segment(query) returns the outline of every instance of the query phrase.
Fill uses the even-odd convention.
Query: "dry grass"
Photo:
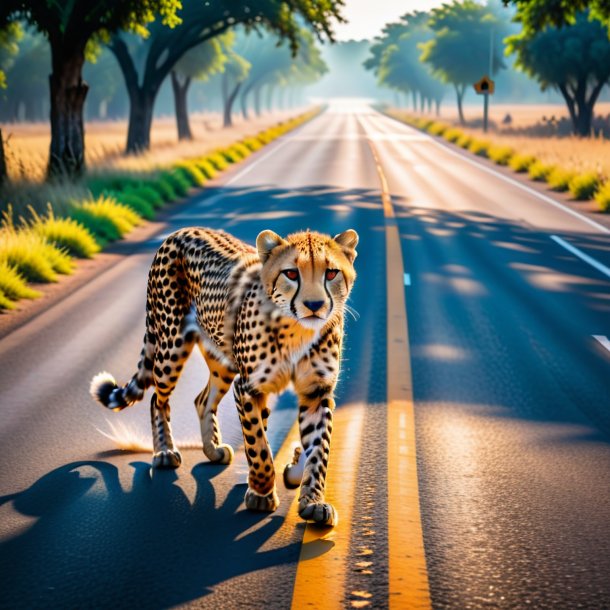
[[[136,157],[123,157],[127,128],[126,121],[90,122],[86,124],[86,154],[88,166],[93,169],[108,169],[130,171],[146,171],[158,166],[169,164],[180,159],[204,155],[218,148],[225,147],[247,136],[255,134],[300,113],[304,109],[293,109],[264,114],[260,117],[253,116],[247,121],[239,116],[235,116],[233,128],[222,128],[222,117],[217,113],[194,114],[191,119],[194,141],[178,143],[174,117],[166,117],[155,120],[151,136],[152,143],[151,151]],[[39,181],[43,178],[47,162],[50,139],[49,125],[45,124],[17,123],[2,126],[4,138],[9,141],[5,144],[9,176],[15,180]]]
[[[479,139],[492,139],[495,146],[512,148],[522,155],[533,156],[545,165],[558,165],[565,169],[580,173],[594,172],[610,178],[610,140],[601,138],[553,137],[539,137],[509,134],[503,128],[485,135],[480,128],[465,127],[460,129],[466,134]],[[548,105],[491,105],[490,119],[499,122],[506,113],[510,112],[513,118],[512,128],[532,126],[544,116],[549,117],[553,115],[557,118],[567,116],[567,110],[564,106]],[[467,120],[481,118],[482,107],[465,107],[465,113]],[[444,106],[441,121],[457,123],[457,114]],[[601,103],[596,106],[597,114],[605,115],[610,113],[610,103]],[[418,115],[434,118],[432,114]],[[412,116],[417,115],[409,111]]]

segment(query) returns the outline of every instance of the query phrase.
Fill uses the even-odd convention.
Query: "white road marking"
[[[404,273],[404,285],[406,286],[410,286],[411,284],[411,279],[410,274],[406,273]]]
[[[474,160],[464,154],[454,150],[450,146],[439,142],[431,136],[425,135],[425,138],[436,146],[474,166],[492,175],[525,191],[543,201],[586,223],[604,233],[610,233],[610,229],[596,222],[564,205],[528,186]],[[394,119],[404,126],[409,127],[397,119]],[[388,116],[377,113],[381,116]]]
[[[610,278],[610,269],[604,265],[570,244],[559,237],[551,234],[551,239],[576,256],[596,269],[601,273]]]
[[[606,336],[598,335],[592,335],[594,339],[598,341],[604,348],[610,352],[610,341]]]

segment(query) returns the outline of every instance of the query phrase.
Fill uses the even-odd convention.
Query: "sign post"
[[[484,118],[483,129],[487,133],[488,127],[489,96],[493,94],[495,90],[495,82],[487,76],[485,76],[480,80],[474,84],[474,88],[477,94],[484,96]]]

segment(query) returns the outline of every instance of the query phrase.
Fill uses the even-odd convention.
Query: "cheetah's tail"
[[[119,411],[137,402],[143,398],[146,388],[150,385],[150,381],[140,379],[138,372],[125,386],[119,386],[112,375],[107,372],[101,372],[93,377],[90,387],[90,393],[93,398],[108,408],[114,411]]]

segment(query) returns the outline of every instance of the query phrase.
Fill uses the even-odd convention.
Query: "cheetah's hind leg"
[[[217,407],[229,389],[236,373],[222,364],[200,345],[201,349],[209,369],[210,376],[206,386],[194,401],[199,416],[204,453],[212,463],[228,464],[232,461],[234,454],[233,448],[229,445],[223,443],[217,416]]]

